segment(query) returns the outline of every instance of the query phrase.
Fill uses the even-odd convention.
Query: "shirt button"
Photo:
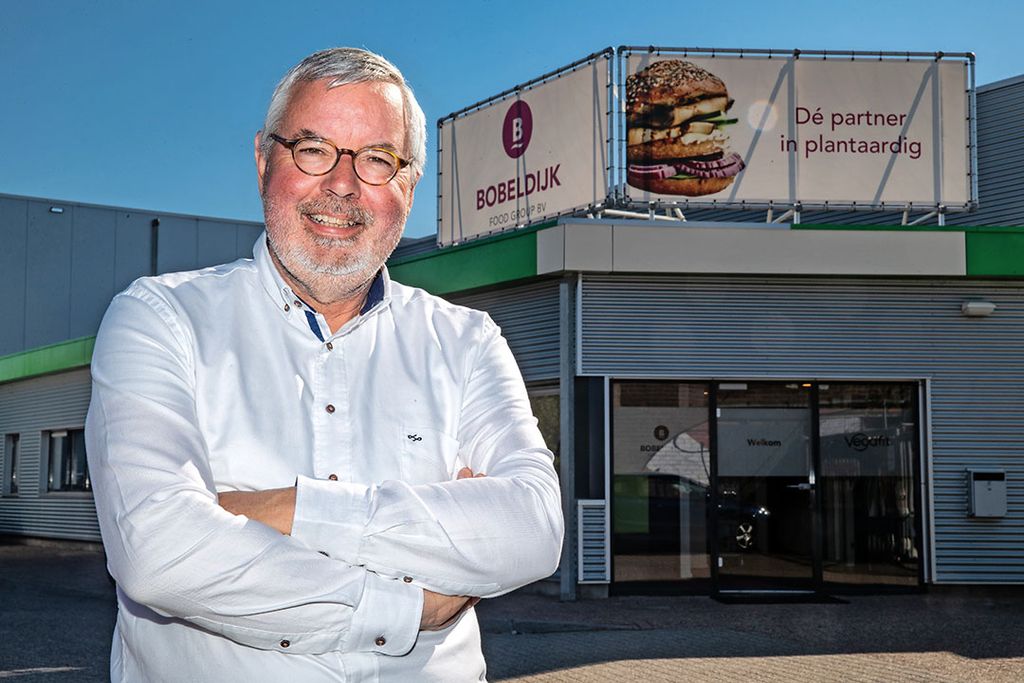
[[[280,641],[280,646],[283,648],[288,648],[290,645],[290,641],[285,639]]]
[[[286,303],[283,308],[286,312],[290,311],[290,306]]]
[[[330,481],[338,481],[338,477],[337,475],[332,473],[332,474],[329,475],[328,478]]]
[[[331,342],[327,342],[326,345],[327,350],[333,350],[333,343]]]
[[[409,576],[406,576],[402,578],[405,583],[411,583],[413,580],[413,578]]]
[[[335,411],[335,407],[331,404],[327,404],[325,409],[329,414],[333,414]]]
[[[292,303],[297,307],[295,308],[300,308],[302,307],[302,303],[300,301],[296,300]]]
[[[375,643],[378,647],[382,647],[386,644],[386,640],[384,636],[379,636],[375,639]]]

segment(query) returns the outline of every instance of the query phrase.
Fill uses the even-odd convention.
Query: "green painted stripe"
[[[23,379],[88,366],[91,360],[96,337],[84,337],[52,345],[0,357],[0,383]]]
[[[551,222],[526,229],[441,249],[424,254],[393,260],[388,263],[389,273],[397,281],[407,285],[419,287],[438,295],[502,283],[537,276],[537,258],[536,231],[555,224]]]
[[[968,276],[1024,276],[1024,231],[1010,232],[979,232],[966,234],[966,255]]]

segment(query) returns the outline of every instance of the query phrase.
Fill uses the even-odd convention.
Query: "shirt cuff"
[[[359,552],[369,515],[369,487],[365,485],[338,481],[320,480],[299,476],[296,483],[296,501],[291,536],[311,548],[343,562],[355,566],[364,564],[359,559]]]
[[[424,596],[423,590],[415,585],[394,579],[386,579],[368,571],[360,601],[353,614],[348,638],[342,652],[371,652],[382,655],[399,656],[407,654],[415,645],[421,620]]]

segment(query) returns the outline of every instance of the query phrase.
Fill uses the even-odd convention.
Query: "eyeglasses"
[[[286,139],[274,134],[269,134],[273,140],[290,149],[293,160],[299,170],[308,175],[317,176],[325,175],[334,169],[343,155],[352,155],[355,175],[363,182],[372,185],[384,185],[391,181],[403,167],[408,166],[411,162],[401,158],[388,149],[376,147],[367,147],[357,150],[338,148],[329,141],[315,137],[304,137],[296,139]]]

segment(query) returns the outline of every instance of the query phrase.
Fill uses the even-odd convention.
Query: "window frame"
[[[93,494],[91,486],[91,476],[88,470],[88,461],[86,456],[85,465],[85,480],[87,488],[57,489],[52,488],[51,471],[51,463],[52,457],[51,448],[54,435],[59,435],[63,432],[66,439],[74,432],[80,432],[84,451],[84,425],[78,425],[43,430],[40,435],[40,481],[39,485],[40,493],[45,496],[91,498]]]
[[[0,469],[0,497],[15,497],[19,496],[18,473],[18,463],[21,452],[21,433],[3,433],[3,448],[2,469]]]
[[[561,394],[558,382],[547,382],[526,383],[527,394],[531,405],[531,412],[533,412],[533,402],[535,398],[545,398],[554,397],[558,399],[558,441],[554,444],[547,444],[545,439],[546,447],[553,452],[556,472],[560,476],[561,437],[563,417],[560,400]],[[544,432],[540,424],[540,419],[534,411],[534,416],[538,421],[538,426],[543,436]]]

